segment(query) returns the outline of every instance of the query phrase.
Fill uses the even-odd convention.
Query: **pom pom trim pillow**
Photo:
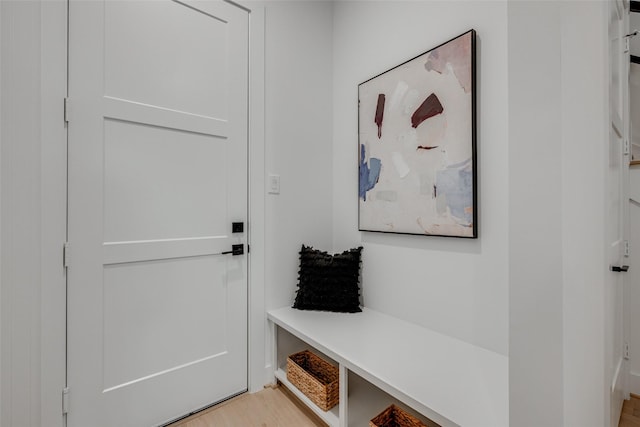
[[[352,249],[333,255],[302,245],[300,253],[300,264],[298,288],[293,308],[304,310],[316,310],[353,313],[362,311],[359,304],[359,290],[360,268],[362,247]]]

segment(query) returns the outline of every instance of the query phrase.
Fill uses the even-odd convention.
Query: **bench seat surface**
[[[352,371],[435,421],[467,427],[506,427],[508,423],[508,357],[365,307],[361,313],[335,313],[315,311],[303,311],[286,307],[269,311],[268,318],[276,324],[342,364]]]

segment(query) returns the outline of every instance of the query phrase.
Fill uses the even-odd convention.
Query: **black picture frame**
[[[360,231],[468,238],[478,238],[476,83],[476,31],[471,29],[405,62],[363,82],[358,85],[358,152],[359,166],[358,189],[358,227]]]

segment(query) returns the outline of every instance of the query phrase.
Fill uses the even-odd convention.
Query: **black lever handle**
[[[232,254],[233,256],[242,255],[244,254],[244,245],[242,244],[234,244],[231,251],[227,251],[220,253],[224,255],[227,254]]]
[[[625,265],[621,266],[611,266],[611,271],[616,272],[626,272],[629,270],[629,266],[628,265]]]

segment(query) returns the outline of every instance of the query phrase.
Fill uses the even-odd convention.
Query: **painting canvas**
[[[359,85],[359,230],[370,231],[477,238],[477,215],[475,117],[475,31],[471,30]]]

